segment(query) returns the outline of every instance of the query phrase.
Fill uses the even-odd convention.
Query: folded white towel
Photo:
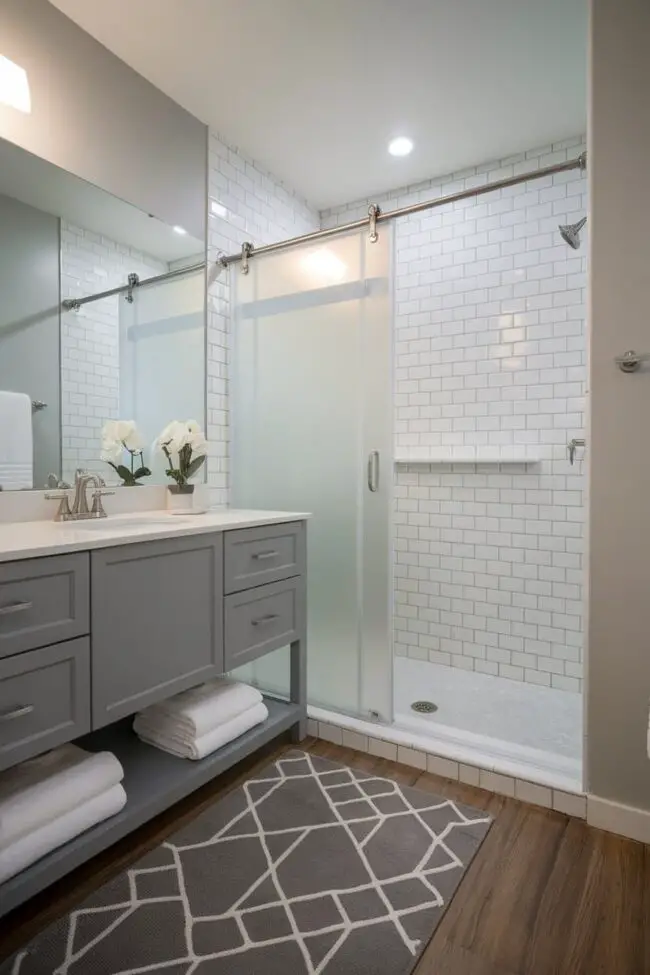
[[[127,797],[122,785],[114,785],[109,789],[79,805],[72,810],[28,834],[23,836],[14,843],[0,851],[0,884],[88,829],[117,813],[124,807]]]
[[[143,710],[140,714],[151,727],[168,728],[171,721],[175,726],[176,732],[188,741],[192,741],[223,725],[235,717],[263,701],[262,695],[258,690],[243,683],[219,678],[179,694]]]
[[[0,773],[0,851],[4,850],[22,836],[27,835],[80,806],[88,800],[106,791],[121,781],[124,773],[120,762],[110,752],[90,753],[69,743]]]
[[[33,452],[32,403],[30,397],[23,393],[0,390],[0,485],[6,490],[32,489],[33,485]]]
[[[264,703],[259,703],[219,727],[193,740],[189,740],[176,734],[173,726],[161,729],[160,725],[151,726],[141,714],[136,716],[133,727],[137,735],[145,742],[179,757],[197,760],[203,758],[227,744],[255,726],[264,722],[268,716],[268,709]]]

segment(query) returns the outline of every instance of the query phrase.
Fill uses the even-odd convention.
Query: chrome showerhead
[[[559,225],[559,231],[563,239],[572,249],[577,250],[580,246],[580,232],[587,222],[587,218],[585,217],[579,221],[571,225]]]

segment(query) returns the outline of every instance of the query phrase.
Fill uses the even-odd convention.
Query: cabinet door
[[[223,672],[223,626],[222,535],[206,534],[98,550],[91,553],[92,728],[97,728],[213,677]]]

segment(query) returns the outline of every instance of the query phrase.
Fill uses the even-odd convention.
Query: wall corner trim
[[[592,826],[639,841],[650,845],[650,811],[631,807],[592,795],[587,795],[587,823]]]

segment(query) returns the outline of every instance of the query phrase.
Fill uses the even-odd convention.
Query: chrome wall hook
[[[638,370],[642,362],[650,361],[650,354],[646,353],[637,353],[633,350],[628,350],[621,356],[616,357],[615,362],[623,373],[632,373]]]

